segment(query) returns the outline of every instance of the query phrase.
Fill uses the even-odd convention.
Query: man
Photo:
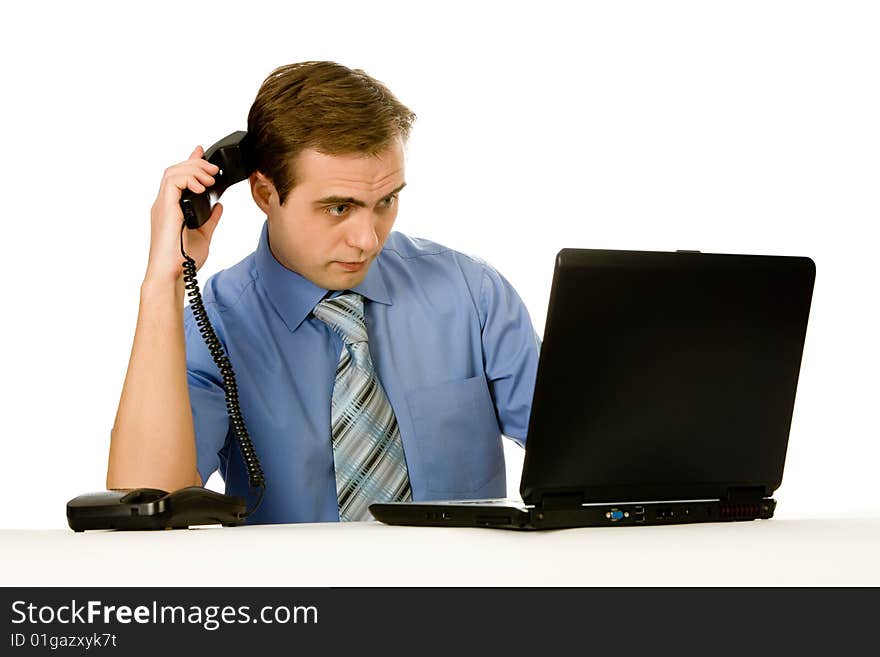
[[[504,497],[505,479],[501,433],[524,443],[540,346],[525,307],[513,288],[490,265],[434,243],[391,232],[406,179],[404,149],[415,116],[376,79],[331,62],[309,62],[277,68],[262,84],[247,119],[257,170],[248,178],[254,200],[267,217],[256,251],[234,266],[213,276],[203,287],[209,318],[235,369],[242,412],[266,478],[266,495],[250,523],[370,520],[367,508],[372,501]],[[219,467],[228,493],[248,497],[247,474],[226,414],[222,379],[184,302],[179,239],[182,216],[179,205],[182,189],[204,192],[217,172],[198,146],[188,160],[167,169],[151,213],[151,246],[132,354],[111,439],[107,488],[153,487],[168,490],[202,484]],[[185,235],[185,250],[201,267],[223,208],[218,203],[206,225]]]

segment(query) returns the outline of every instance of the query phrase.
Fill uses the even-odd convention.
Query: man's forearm
[[[202,483],[197,472],[194,430],[186,377],[186,362],[183,323],[183,285],[181,279],[174,283],[161,283],[145,280],[141,288],[139,314],[130,360],[112,433],[107,476],[107,489],[147,487],[171,490]]]

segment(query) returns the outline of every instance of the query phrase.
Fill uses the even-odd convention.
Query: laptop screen
[[[564,249],[557,258],[529,427],[521,490],[525,502],[537,505],[545,493],[581,492],[586,501],[719,498],[731,487],[763,487],[768,496],[781,482],[816,267],[809,258],[717,254],[607,251]]]

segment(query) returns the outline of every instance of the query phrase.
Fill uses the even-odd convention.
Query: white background
[[[675,250],[810,256],[818,272],[778,513],[879,510],[877,413],[878,325],[875,258],[880,172],[880,19],[872,2],[654,2],[562,3],[544,2],[187,3],[149,3],[135,9],[124,3],[16,3],[5,8],[0,36],[2,158],[2,321],[0,329],[3,528],[63,528],[65,501],[80,493],[103,489],[110,432],[128,359],[148,247],[149,211],[164,168],[246,124],[247,111],[263,78],[278,64],[328,58],[382,79],[416,114],[397,229],[484,257],[517,287],[542,334],[554,256],[563,247]],[[224,195],[225,212],[200,279],[237,262],[255,248],[262,217],[242,184]],[[516,495],[519,462],[510,465],[509,494]]]

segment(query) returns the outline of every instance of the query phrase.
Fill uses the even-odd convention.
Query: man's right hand
[[[165,170],[157,197],[151,209],[151,238],[149,258],[145,282],[175,283],[181,279],[183,258],[180,253],[180,234],[183,218],[180,202],[182,191],[187,188],[196,193],[202,193],[215,182],[213,176],[220,168],[203,159],[204,150],[198,145],[188,159]],[[222,205],[217,202],[208,221],[196,230],[184,229],[184,250],[195,262],[198,270],[207,259],[211,237],[222,213]]]

